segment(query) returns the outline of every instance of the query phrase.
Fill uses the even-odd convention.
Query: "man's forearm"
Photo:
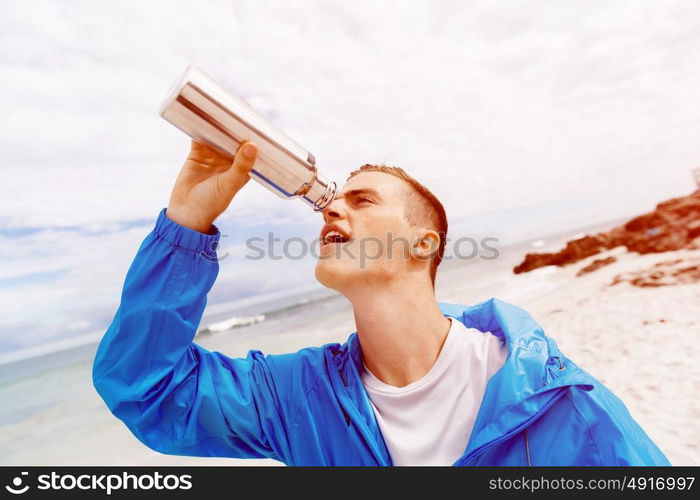
[[[98,349],[93,366],[93,384],[112,413],[125,423],[134,435],[151,449],[168,454],[196,456],[221,456],[241,458],[272,458],[283,461],[288,455],[288,439],[270,369],[261,351],[250,351],[247,357],[231,358],[219,352],[208,351],[193,341],[206,304],[206,297],[219,271],[214,250],[221,234],[207,235],[182,226],[167,218],[163,209],[154,229],[145,239],[127,274],[120,306]]]
[[[154,229],[144,240],[127,274],[119,308],[97,351],[93,368],[93,381],[98,391],[112,410],[123,400],[137,399],[154,384],[168,375],[177,361],[184,356],[194,337],[206,303],[206,295],[216,279],[218,268],[214,250],[220,235],[216,227],[214,235],[207,235],[178,225],[167,217],[164,209],[159,216]]]

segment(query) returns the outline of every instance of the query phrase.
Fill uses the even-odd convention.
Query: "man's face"
[[[419,228],[412,227],[405,218],[406,190],[411,188],[404,181],[390,174],[369,171],[357,174],[348,181],[336,198],[323,212],[324,222],[320,235],[320,256],[315,269],[315,276],[323,285],[341,292],[363,286],[391,280],[406,271],[411,246],[418,234]]]

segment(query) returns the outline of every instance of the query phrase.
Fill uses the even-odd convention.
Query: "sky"
[[[445,204],[453,236],[479,234],[512,241],[646,212],[658,202],[693,190],[690,170],[700,164],[700,4],[692,1],[314,1],[168,1],[72,2],[4,0],[0,5],[0,98],[5,106],[0,128],[0,316],[0,353],[96,332],[103,333],[116,309],[124,276],[137,249],[164,206],[189,147],[189,138],[158,116],[159,106],[176,77],[191,63],[202,68],[316,156],[320,173],[342,185],[350,171],[367,162],[400,166],[431,189]],[[313,260],[246,260],[244,240],[252,235],[278,234],[314,238],[322,219],[299,200],[281,200],[253,180],[218,220],[227,253],[210,300],[217,302],[313,284]]]

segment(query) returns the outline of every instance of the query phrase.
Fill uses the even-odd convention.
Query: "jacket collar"
[[[568,387],[575,386],[587,391],[593,389],[593,378],[561,353],[554,339],[546,336],[542,328],[524,309],[496,298],[492,298],[470,306],[447,303],[437,303],[444,315],[459,320],[467,327],[494,334],[505,341],[509,353],[503,367],[489,379],[465,454],[470,455],[529,424],[554,402]],[[355,330],[344,345],[331,344],[331,354],[344,386],[354,403],[362,425],[382,444],[381,435],[361,379],[363,364],[360,342]],[[386,454],[386,450],[382,445],[381,451]]]

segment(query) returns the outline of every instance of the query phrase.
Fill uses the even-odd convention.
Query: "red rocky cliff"
[[[591,236],[586,236],[568,242],[563,250],[553,253],[537,253],[527,254],[523,262],[513,269],[516,274],[530,271],[544,266],[553,265],[563,266],[574,263],[587,257],[618,246],[625,246],[628,250],[641,254],[671,251],[686,248],[698,248],[698,242],[693,242],[700,234],[700,189],[689,195],[672,199],[659,203],[654,211],[634,218],[623,225],[612,230]]]

